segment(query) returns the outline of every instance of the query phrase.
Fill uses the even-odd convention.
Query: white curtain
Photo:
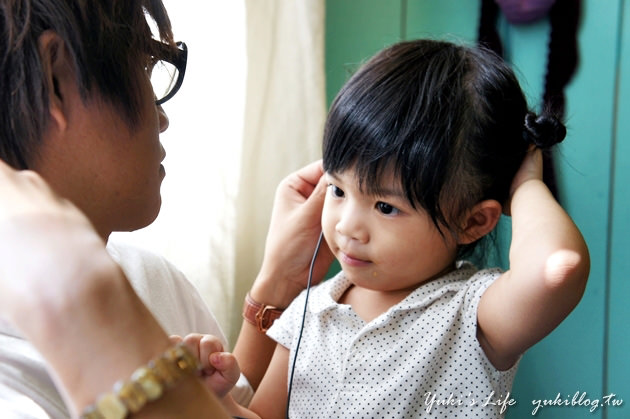
[[[319,157],[325,112],[324,55],[324,0],[269,0],[221,1],[163,0],[173,24],[176,39],[184,41],[189,45],[189,58],[185,81],[179,93],[164,106],[170,120],[170,127],[161,137],[167,153],[165,164],[167,174],[162,187],[163,206],[159,217],[151,226],[133,233],[115,233],[111,239],[129,241],[162,254],[174,263],[196,285],[221,324],[230,342],[234,343],[240,329],[242,301],[259,269],[275,189],[280,179],[292,171]]]
[[[259,269],[275,190],[279,181],[289,173],[321,156],[321,141],[326,110],[324,66],[324,0],[246,0],[248,73],[245,121],[239,185],[235,208],[236,228],[233,257],[235,261],[231,304],[230,339],[234,342],[240,327],[242,301]]]

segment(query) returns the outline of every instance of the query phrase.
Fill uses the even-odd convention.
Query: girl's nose
[[[368,241],[369,237],[367,226],[364,217],[359,209],[348,204],[340,213],[339,219],[336,225],[336,231],[340,234],[351,240],[355,240],[361,243],[365,243]]]

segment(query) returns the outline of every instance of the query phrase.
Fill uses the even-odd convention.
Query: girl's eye
[[[341,189],[332,184],[330,184],[328,185],[332,196],[337,198],[341,198],[344,197],[344,191]]]
[[[391,205],[384,202],[378,202],[376,205],[377,209],[383,214],[388,215],[395,215],[399,213],[400,211],[396,208]]]

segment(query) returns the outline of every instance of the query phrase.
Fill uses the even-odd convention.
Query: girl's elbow
[[[565,249],[557,250],[548,257],[545,266],[545,282],[547,287],[551,290],[559,290],[557,289],[571,290],[576,293],[580,298],[584,291],[590,270],[590,259],[586,245],[581,249]]]

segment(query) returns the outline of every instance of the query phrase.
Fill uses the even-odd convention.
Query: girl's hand
[[[169,337],[174,344],[183,341],[186,345],[198,358],[202,366],[201,378],[206,386],[220,398],[225,397],[235,385],[240,376],[240,369],[236,359],[233,354],[224,351],[223,345],[219,339],[212,335],[206,335],[193,333],[182,338],[178,336]]]
[[[286,177],[277,188],[265,249],[263,264],[257,279],[250,293],[254,300],[281,308],[286,308],[289,304],[306,286],[310,264],[321,229],[321,216],[326,190],[321,160],[310,164]],[[314,284],[322,280],[334,258],[327,245],[323,242],[316,261],[313,278]]]
[[[510,190],[510,200],[505,207],[504,211],[506,215],[510,215],[511,199],[519,187],[529,180],[538,180],[542,181],[543,177],[543,164],[542,151],[539,149],[532,146],[526,154],[522,163],[513,180]]]

